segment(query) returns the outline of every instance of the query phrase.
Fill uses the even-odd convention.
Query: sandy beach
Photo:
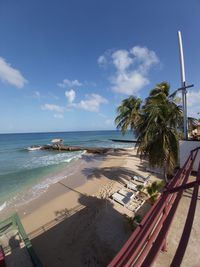
[[[132,215],[127,209],[119,204],[113,202],[109,197],[113,193],[124,186],[125,181],[130,179],[131,175],[138,174],[145,177],[149,174],[146,170],[146,163],[140,161],[136,154],[136,149],[119,149],[102,156],[91,159],[88,156],[86,164],[81,165],[80,170],[73,175],[51,186],[46,193],[20,210],[20,215],[23,224],[32,242],[34,248],[36,252],[45,266],[105,266],[112,258],[128,238],[131,233],[127,220],[123,214]],[[157,179],[157,177],[151,174],[151,180]]]

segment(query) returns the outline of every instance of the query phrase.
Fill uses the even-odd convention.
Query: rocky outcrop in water
[[[72,151],[70,152],[77,151],[87,151],[89,153],[100,154],[104,154],[111,150],[110,148],[90,148],[86,147],[72,146],[68,146],[61,144],[55,144],[51,145],[45,145],[41,147],[41,150],[50,150],[67,151]]]

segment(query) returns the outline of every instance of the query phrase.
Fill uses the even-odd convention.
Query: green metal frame
[[[8,225],[12,226],[13,229],[17,229],[18,230],[21,237],[30,256],[33,263],[35,267],[43,267],[42,263],[41,262],[36,254],[28,237],[23,226],[17,213],[16,213],[12,215],[12,216],[1,222],[0,223],[0,234],[4,232],[2,231],[6,231],[2,228],[4,228]]]

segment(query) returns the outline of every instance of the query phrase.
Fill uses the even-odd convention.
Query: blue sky
[[[167,81],[171,84],[172,91],[180,86],[180,76],[177,37],[177,30],[181,30],[185,55],[186,73],[186,82],[196,84],[188,96],[188,111],[190,115],[198,116],[200,97],[199,59],[200,55],[200,0],[185,1],[179,0],[175,1],[113,0],[87,0],[83,1],[79,0],[45,0],[41,1],[37,0],[0,0],[0,7],[0,133],[17,132],[60,131],[95,130],[114,129],[114,119],[116,115],[116,108],[124,98],[132,94],[145,98],[156,83]]]

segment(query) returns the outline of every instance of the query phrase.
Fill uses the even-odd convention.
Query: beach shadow
[[[149,172],[147,171],[148,165],[149,164],[141,162],[140,165],[136,165],[137,169],[144,172]]]
[[[67,185],[60,181],[58,182],[57,183],[63,186],[71,191],[72,191],[79,194],[79,195],[83,195],[84,197],[84,194],[77,190]]]
[[[123,154],[124,159],[127,155],[128,158],[134,158],[132,157],[138,158],[138,156],[137,155],[133,155],[129,153],[124,149],[110,149],[109,151],[104,154],[97,155],[91,154],[86,154],[82,155],[82,160],[86,161],[84,162],[102,161],[103,161],[107,160],[107,156],[113,156],[113,158],[120,157],[122,156],[122,152]]]
[[[100,267],[107,266],[116,253],[129,237],[131,233],[130,229],[127,230],[126,226],[127,222],[124,216],[114,209],[112,203],[108,200],[86,195],[80,194],[78,202],[79,202],[79,211],[76,206],[75,214],[70,210],[56,210],[55,213],[62,216],[62,220],[52,223],[50,227],[43,226],[43,230],[39,229],[39,234],[32,238],[31,242],[37,254],[45,266],[52,267],[74,266],[79,267],[86,266],[91,267],[95,266]],[[31,238],[31,233],[29,235]]]
[[[85,154],[83,155],[82,155],[81,159],[86,162],[88,163],[96,161],[105,161],[106,159],[106,155],[97,155],[89,154]]]
[[[96,168],[86,168],[82,170],[82,173],[87,176],[87,179],[101,178],[102,176],[102,175],[111,180],[117,181],[123,184],[125,184],[127,183],[125,182],[130,180],[132,176],[136,175],[140,175],[136,172],[131,170],[126,168],[127,167],[99,167]]]
[[[114,149],[107,152],[106,155],[117,157],[119,156],[120,158],[123,154],[123,157],[128,156],[126,157],[133,158],[139,158],[139,156],[137,155],[133,155],[135,154],[128,153],[126,149],[122,149],[118,148],[120,149]]]
[[[32,260],[29,254],[27,249],[24,245],[20,236],[18,233],[14,233],[12,229],[11,231],[6,234],[6,236],[8,239],[7,243],[8,241],[7,247],[5,246],[6,240],[4,237],[4,243],[3,247],[5,254],[5,258],[6,266],[21,266],[32,267],[33,265]],[[7,237],[10,236],[9,238]]]
[[[18,238],[17,239],[17,235],[13,236],[9,239],[9,246],[11,250],[11,251],[15,249],[20,247],[20,242]]]
[[[138,210],[137,213],[137,215],[139,215],[143,218],[152,206],[147,200]]]
[[[183,194],[184,197],[188,198],[192,198],[193,193],[193,189],[186,189]],[[200,200],[200,192],[198,192],[198,195],[197,200]]]

